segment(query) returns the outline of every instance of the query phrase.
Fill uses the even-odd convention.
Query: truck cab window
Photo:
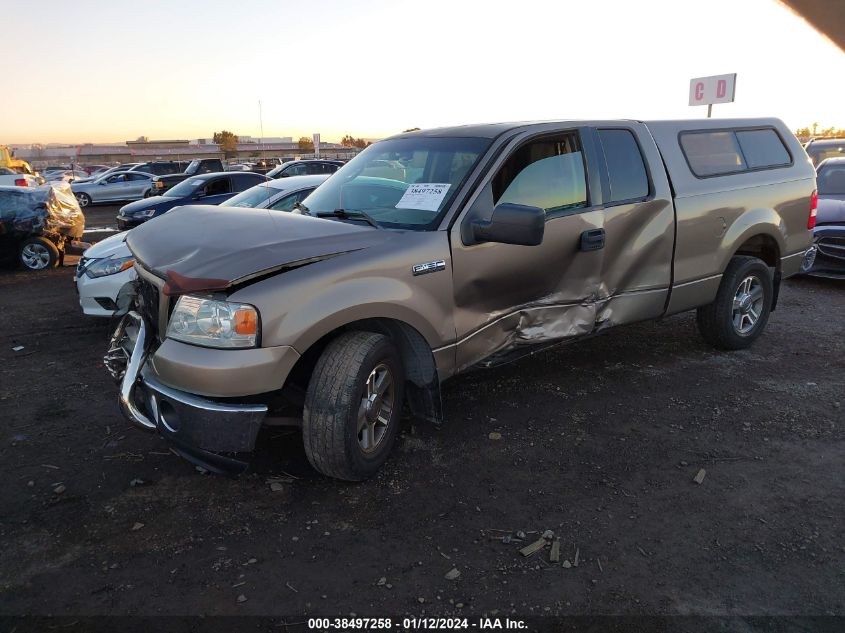
[[[550,214],[560,211],[588,206],[586,181],[583,156],[577,133],[571,132],[540,139],[530,142],[516,150],[501,168],[492,181],[493,196],[496,204],[509,203],[540,207]]]
[[[604,153],[608,173],[610,189],[610,204],[615,203],[646,198],[649,193],[649,182],[642,155],[636,140],[630,130],[620,129],[605,129],[597,131]]]

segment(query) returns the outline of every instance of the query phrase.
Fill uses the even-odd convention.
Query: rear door
[[[638,123],[615,123],[592,129],[600,156],[604,215],[605,246],[602,262],[600,300],[596,318],[598,328],[656,317],[664,312],[671,279],[674,238],[674,211],[670,189],[657,148],[646,127]]]
[[[146,192],[150,190],[151,184],[151,179],[143,174],[129,172],[126,174],[127,178],[126,186],[126,195],[128,195],[132,198],[141,198]]]
[[[515,349],[592,332],[596,319],[596,303],[603,291],[601,280],[603,252],[600,242],[604,225],[601,183],[598,173],[599,157],[589,130],[585,128],[570,128],[523,135],[519,141],[512,142],[502,157],[496,160],[471,205],[456,221],[450,232],[455,300],[455,319],[457,334],[456,369],[460,370],[488,358],[492,360]],[[544,238],[538,247],[494,243],[466,244],[461,229],[473,217],[491,217],[494,206],[505,202],[541,207],[547,211]]]

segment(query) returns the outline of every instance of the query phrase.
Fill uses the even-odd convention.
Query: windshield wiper
[[[293,209],[297,209],[300,210],[301,214],[307,215],[311,215],[310,210],[301,202],[296,202],[293,207]]]
[[[336,217],[342,219],[361,219],[363,220],[373,227],[379,229],[383,228],[368,214],[366,212],[358,210],[347,210],[340,208],[330,212],[318,212],[315,217]]]

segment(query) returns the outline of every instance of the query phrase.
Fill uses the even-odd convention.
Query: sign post
[[[713,104],[734,102],[735,96],[736,73],[723,75],[697,78],[690,79],[689,98],[689,106],[708,105],[707,118],[711,117]]]
[[[313,141],[315,157],[318,158],[320,157],[320,133],[313,133]]]

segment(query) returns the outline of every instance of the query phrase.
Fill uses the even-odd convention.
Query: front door
[[[458,218],[451,231],[457,339],[455,368],[459,370],[518,348],[592,332],[596,321],[596,301],[604,292],[601,284],[604,218],[600,182],[588,182],[587,174],[597,173],[589,164],[596,161],[596,152],[590,132],[575,129],[551,132],[526,140],[512,150],[491,172],[469,211]],[[541,207],[547,212],[543,243],[535,247],[495,243],[467,244],[461,226],[472,217],[490,217],[495,205],[506,202]]]

